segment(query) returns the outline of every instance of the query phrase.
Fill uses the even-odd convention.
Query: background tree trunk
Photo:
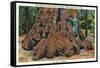
[[[27,34],[29,30],[30,26],[29,22],[30,24],[30,16],[29,11],[29,7],[26,7],[24,8],[25,12],[25,23],[24,28],[25,26],[25,32],[23,33]]]
[[[85,10],[85,25],[86,23],[85,30],[85,37],[87,37],[88,33],[88,24],[87,20],[88,16],[87,10]]]

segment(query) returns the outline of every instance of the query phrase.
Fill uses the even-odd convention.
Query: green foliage
[[[23,34],[24,32],[23,28],[24,29],[23,27],[25,18],[25,17],[24,13],[25,15],[24,11],[24,7],[20,6],[19,9],[19,34]]]
[[[29,26],[27,27],[25,27],[26,23],[25,17],[26,17],[25,11],[25,7],[28,7],[26,6],[19,6],[19,35],[25,34],[25,29],[27,28],[31,29],[34,23],[35,23],[35,18],[37,13],[37,9],[38,8],[34,7],[31,6],[27,8],[29,8],[28,13],[29,11],[29,23],[28,21]]]
[[[78,15],[79,23],[82,29],[86,29],[90,30],[91,33],[94,33],[95,31],[95,11],[93,10],[78,10]]]

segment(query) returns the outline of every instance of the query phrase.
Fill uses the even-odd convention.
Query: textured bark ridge
[[[43,38],[47,38],[48,34],[52,32],[55,32],[56,28],[55,30],[55,22],[57,22],[53,19],[55,19],[55,9],[51,8],[53,9],[45,8],[41,8],[38,12],[38,13],[36,17],[36,21],[29,33],[28,33],[23,41],[23,45],[22,48],[27,49],[31,50],[29,49],[31,49],[30,45],[31,46],[29,41],[33,41],[32,40],[34,41],[35,39],[36,43],[34,44],[36,44]]]
[[[59,14],[58,9],[50,8],[40,8],[36,17],[36,19],[35,23],[32,28],[29,32],[24,39],[22,43],[23,44],[22,48],[26,50],[32,50],[32,54],[33,58],[31,59],[36,60],[43,58],[44,57],[51,58],[57,56],[64,56],[69,57],[75,54],[79,54],[80,52],[80,47],[82,47],[86,49],[93,49],[91,42],[92,41],[86,41],[88,40],[81,41],[78,35],[75,39],[72,35],[72,28],[66,19],[68,19],[68,14],[66,10],[64,9],[60,10],[60,15],[57,14]],[[60,19],[58,22],[57,19],[59,16],[60,18]]]
[[[60,31],[62,32],[57,32],[49,34],[48,38],[46,39],[41,39],[40,41],[34,49],[32,53],[33,59],[34,60],[36,60],[44,57],[51,58],[57,56],[64,56],[69,57],[75,54],[79,54],[80,52],[79,48],[75,46],[74,46],[73,42],[68,39],[67,37],[67,33],[65,32]]]

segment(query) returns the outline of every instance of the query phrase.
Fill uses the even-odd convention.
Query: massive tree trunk
[[[36,17],[36,19],[35,23],[32,28],[26,36],[24,40],[23,41],[23,46],[21,46],[25,49],[31,49],[34,50],[33,51],[32,55],[34,60],[40,59],[41,58],[45,56],[47,56],[49,58],[53,57],[54,56],[56,55],[54,54],[59,54],[67,56],[71,56],[75,54],[79,54],[80,53],[79,51],[80,49],[78,45],[76,45],[75,40],[74,40],[72,35],[71,32],[72,34],[72,29],[71,27],[66,20],[68,18],[66,9],[62,9],[60,10],[52,8],[40,8]],[[60,12],[60,19],[61,20],[57,21],[57,17]],[[26,15],[26,16],[30,16],[27,13],[29,11],[26,11]],[[75,12],[77,11],[73,11],[72,13],[74,16],[74,12],[77,13]],[[32,49],[32,46],[34,46],[33,48],[35,49]],[[26,8],[27,10],[29,9],[27,8]],[[28,20],[25,21],[28,22]],[[59,25],[59,26],[56,25],[60,24]],[[26,30],[28,30],[27,28]],[[34,43],[35,41],[35,45]],[[28,23],[27,24],[28,26]]]

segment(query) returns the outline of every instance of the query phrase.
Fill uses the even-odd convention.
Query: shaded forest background
[[[34,24],[35,22],[35,18],[38,12],[39,8],[40,7],[36,8],[38,7],[28,6],[19,6],[19,35],[27,34]],[[94,36],[95,32],[95,11],[93,10],[87,10],[83,9],[85,10],[81,9],[77,9],[77,18],[79,23],[79,27],[80,29],[85,31],[85,35],[87,35],[85,36],[93,34]],[[71,9],[68,10],[69,16],[70,14]]]

